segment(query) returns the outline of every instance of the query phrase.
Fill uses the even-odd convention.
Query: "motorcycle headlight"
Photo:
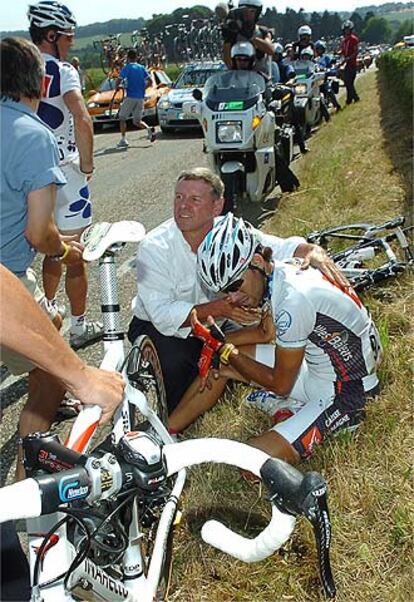
[[[218,142],[223,143],[235,143],[242,142],[242,121],[227,121],[225,122],[219,122],[217,125],[217,138]]]
[[[158,106],[161,110],[165,110],[169,108],[170,107],[170,103],[168,99],[161,99],[159,102]]]
[[[307,92],[307,88],[306,84],[297,84],[295,87],[296,94],[301,95],[306,94]]]

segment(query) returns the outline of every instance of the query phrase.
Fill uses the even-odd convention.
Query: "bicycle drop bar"
[[[190,440],[161,446],[151,434],[137,432],[125,435],[116,446],[113,454],[107,453],[99,457],[89,456],[83,466],[79,466],[53,474],[36,476],[0,489],[0,522],[25,518],[32,518],[57,511],[62,505],[81,500],[87,503],[107,498],[132,488],[154,490],[164,484],[165,479],[187,467],[206,462],[224,463],[248,470],[261,477],[267,488],[272,506],[272,517],[270,522],[256,538],[250,539],[241,536],[216,521],[207,521],[202,527],[202,537],[208,543],[245,562],[254,562],[270,556],[287,541],[293,531],[296,516],[301,513],[311,521],[316,537],[322,582],[326,595],[331,598],[336,594],[329,559],[329,550],[331,535],[325,483],[318,473],[309,473],[304,476],[294,468],[279,460],[271,459],[265,452],[236,441],[210,438]],[[59,445],[54,439],[52,443],[55,454],[60,454]],[[85,456],[80,457],[82,463]]]

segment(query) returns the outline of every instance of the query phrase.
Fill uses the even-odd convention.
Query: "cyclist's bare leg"
[[[300,461],[300,457],[298,453],[288,441],[278,433],[274,431],[268,431],[260,435],[249,440],[247,444],[260,449],[273,457],[281,459],[291,464],[296,464]]]
[[[85,314],[86,308],[87,286],[87,279],[86,264],[81,260],[77,263],[66,266],[65,285],[66,294],[69,300],[72,316],[81,316]],[[46,295],[48,299],[54,299],[59,284],[63,269],[61,262],[54,262],[49,258],[45,257],[43,265],[43,284]],[[63,236],[71,236],[72,240],[79,242],[84,228],[80,230],[68,231],[60,231]],[[57,263],[58,269],[56,268]]]
[[[216,404],[224,389],[228,379],[224,377],[220,377],[217,379],[211,379],[210,388],[206,388],[200,392],[201,379],[197,377],[190,386],[180,401],[178,405],[169,417],[168,426],[172,432],[177,433],[182,431],[196,420],[200,416],[210,409]]]
[[[57,410],[65,394],[66,389],[61,382],[49,374],[38,368],[34,368],[29,374],[28,382],[28,400],[20,416],[19,423],[19,434],[21,438],[32,432],[49,430],[55,416]],[[18,459],[16,467],[16,480],[20,480],[25,477],[23,465],[21,463],[21,447],[19,444],[18,453]]]
[[[125,137],[127,129],[127,123],[125,120],[121,120],[119,121],[120,125],[120,132],[123,138],[124,137]]]

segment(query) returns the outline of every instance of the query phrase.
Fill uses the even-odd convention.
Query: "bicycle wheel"
[[[129,382],[135,387],[144,393],[150,406],[166,427],[168,417],[166,401],[166,396],[161,367],[156,349],[151,339],[146,335],[140,335],[136,340],[128,356],[127,367],[127,374]],[[152,428],[146,419],[135,405],[130,404],[130,417],[132,430],[148,430]]]

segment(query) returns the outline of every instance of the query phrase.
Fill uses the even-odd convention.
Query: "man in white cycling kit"
[[[28,15],[31,37],[42,53],[45,61],[45,75],[42,98],[37,114],[52,130],[58,143],[60,166],[68,183],[58,191],[55,213],[55,220],[59,230],[64,235],[76,235],[79,239],[81,232],[92,222],[92,210],[88,182],[93,173],[93,126],[81,93],[81,85],[78,72],[71,64],[65,61],[74,39],[76,22],[74,16],[68,8],[56,1],[43,0],[37,4],[29,6]],[[81,260],[77,264],[66,267],[66,277],[65,288],[70,302],[71,312],[70,343],[75,350],[102,337],[102,326],[96,322],[89,322],[85,318],[87,291],[87,277],[85,263]],[[62,274],[62,263],[54,258],[45,257],[43,268],[43,282],[46,296],[50,305],[57,305],[55,296]]]
[[[220,377],[200,393],[200,378],[196,379],[170,418],[172,432],[179,432],[205,411],[215,404],[228,377],[255,383],[270,392],[248,396],[251,402],[280,421],[270,430],[249,442],[272,455],[293,463],[310,455],[315,445],[322,442],[328,434],[343,428],[356,428],[363,416],[367,396],[365,390],[376,390],[378,383],[376,369],[382,352],[377,331],[367,311],[352,288],[343,287],[313,268],[303,270],[295,263],[282,263],[272,260],[271,251],[259,245],[254,229],[230,214],[222,219],[207,236],[198,252],[198,273],[205,288],[215,293],[236,290],[248,296],[248,306],[259,308],[265,298],[272,310],[265,314],[260,325],[230,333],[218,351],[221,360]],[[197,325],[198,321],[193,313],[192,322]],[[276,347],[272,344],[276,331]]]
[[[243,307],[246,299],[244,294],[230,295],[220,299],[202,289],[197,279],[196,262],[196,253],[205,236],[212,228],[215,220],[222,212],[224,201],[224,184],[218,176],[206,168],[196,168],[181,173],[178,177],[175,189],[174,216],[148,233],[138,247],[137,256],[137,296],[134,301],[134,317],[129,327],[128,338],[133,343],[139,334],[148,334],[154,342],[161,361],[169,411],[173,410],[197,374],[197,366],[201,345],[199,341],[190,336],[190,312],[195,306],[202,321],[209,315],[219,319],[245,324],[257,319]],[[302,237],[279,238],[256,231],[263,245],[271,247],[277,259],[286,259],[297,256],[327,272],[333,278],[343,282],[333,263],[321,248],[307,243]]]

